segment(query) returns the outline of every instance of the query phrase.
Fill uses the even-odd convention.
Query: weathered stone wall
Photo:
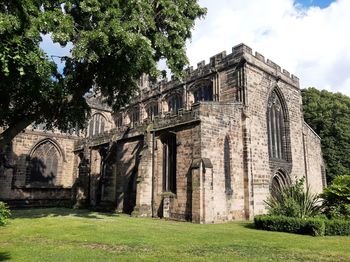
[[[192,187],[191,166],[193,159],[200,157],[200,141],[199,132],[200,128],[198,122],[192,124],[174,127],[170,129],[156,132],[155,168],[154,172],[155,176],[155,206],[156,214],[163,217],[163,163],[164,165],[163,156],[163,145],[160,137],[167,132],[173,132],[176,134],[177,150],[176,173],[176,195],[170,199],[170,213],[168,218],[182,220],[190,220],[192,215]]]
[[[0,199],[5,200],[15,200],[15,202],[21,204],[20,202],[40,202],[43,206],[45,201],[54,203],[57,200],[70,200],[71,196],[69,190],[72,186],[77,175],[74,165],[75,157],[73,153],[74,145],[78,138],[76,136],[72,136],[65,134],[54,133],[50,132],[34,131],[28,129],[16,136],[12,143],[12,150],[10,162],[14,164],[14,168],[6,170],[4,174],[0,172]],[[26,180],[28,165],[28,158],[37,145],[46,141],[56,144],[60,154],[59,167],[60,171],[57,177],[49,183],[38,186],[32,186],[27,184]]]
[[[301,107],[301,93],[299,87],[297,78],[294,77],[290,78],[284,70],[282,73],[279,67],[269,60],[265,62],[263,57],[258,58],[248,53],[244,53],[247,63],[245,67],[245,72],[247,80],[247,117],[248,115],[247,127],[249,134],[250,173],[252,181],[251,195],[253,203],[252,208],[254,214],[265,213],[265,207],[263,202],[270,194],[269,187],[273,176],[279,168],[282,170],[294,181],[296,177],[300,178],[305,176],[303,140],[303,117]],[[288,121],[286,129],[290,138],[288,142],[288,161],[272,161],[269,157],[268,147],[267,120],[267,105],[270,94],[274,89],[279,91],[285,104]]]
[[[243,147],[242,138],[242,106],[238,104],[228,103],[203,103],[200,107],[201,131],[201,155],[202,159],[209,159],[213,165],[212,170],[212,174],[206,172],[203,176],[205,181],[210,180],[212,185],[207,191],[205,202],[206,216],[205,223],[220,222],[245,218],[244,195],[245,190],[244,183]]]
[[[320,193],[326,185],[325,166],[322,156],[321,147],[321,141],[318,135],[305,123],[304,124],[303,135],[305,155],[305,164],[306,168],[305,172],[306,176],[306,181],[310,186],[311,190],[316,193]]]
[[[134,200],[132,195],[136,190],[136,182],[138,171],[140,156],[140,154],[143,148],[143,139],[135,138],[135,139],[123,141],[118,141],[116,148],[116,160],[115,173],[112,174],[115,175],[115,185],[111,184],[110,189],[105,188],[105,190],[113,190],[113,185],[115,191],[116,209],[121,212],[131,213],[132,209],[130,205],[132,201],[136,201]]]

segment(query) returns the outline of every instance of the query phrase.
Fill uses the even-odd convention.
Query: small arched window
[[[195,102],[204,101],[213,101],[213,90],[212,85],[208,85],[199,87],[193,92],[194,96],[194,100]]]
[[[98,114],[94,114],[89,122],[88,129],[88,136],[94,136],[103,133],[105,128],[106,121],[105,117],[101,114],[97,113]]]
[[[177,113],[180,108],[182,108],[183,104],[182,106],[182,98],[181,96],[177,94],[177,95],[172,96],[168,101],[169,112],[176,113]]]
[[[58,149],[54,144],[54,143],[48,140],[44,142],[37,146],[28,159],[29,162],[27,168],[27,184],[53,185],[57,184],[57,179],[60,173],[62,164],[62,157]]]
[[[283,109],[281,97],[277,93],[276,91],[273,91],[270,96],[268,101],[267,120],[268,134],[269,154],[270,158],[275,159],[286,159],[287,152],[286,129],[286,117],[285,113]]]

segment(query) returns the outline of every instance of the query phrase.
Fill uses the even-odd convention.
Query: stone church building
[[[251,219],[255,215],[265,213],[264,201],[274,189],[303,177],[314,192],[321,192],[325,184],[325,174],[319,136],[304,122],[299,79],[244,44],[234,46],[230,54],[223,52],[211,57],[207,65],[204,60],[197,65],[197,69],[189,68],[183,80],[174,80],[151,83],[145,75],[141,78],[139,92],[121,112],[113,113],[94,96],[87,98],[92,110],[92,116],[85,131],[64,133],[48,131],[42,127],[33,125],[25,130],[14,139],[0,165],[0,199],[14,206],[19,205],[35,206],[60,205],[70,202],[77,206],[99,209],[110,209],[138,216],[150,216],[204,223],[215,223],[233,220]]]

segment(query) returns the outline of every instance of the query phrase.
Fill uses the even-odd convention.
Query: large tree
[[[321,139],[323,155],[326,163],[327,177],[329,183],[335,177],[341,175],[350,175],[350,97],[347,96],[340,93],[334,93],[323,90],[321,91],[314,88],[303,89],[302,91],[304,115],[305,121],[320,135]]]
[[[32,122],[45,123],[50,127],[67,129],[78,123],[81,127],[90,113],[84,97],[93,87],[105,98],[107,103],[115,110],[124,105],[136,89],[138,79],[144,72],[157,77],[157,62],[161,59],[167,59],[167,64],[174,74],[179,76],[187,60],[185,49],[186,40],[190,38],[195,19],[203,16],[206,11],[198,5],[197,0],[29,0],[18,1],[3,0],[0,4],[0,125],[6,128],[0,135],[0,150],[20,132]],[[51,34],[52,40],[64,47],[72,42],[71,56],[61,58],[64,65],[63,72],[59,72],[56,65],[39,46],[44,34]]]

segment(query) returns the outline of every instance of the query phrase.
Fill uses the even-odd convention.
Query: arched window
[[[273,159],[286,159],[287,152],[286,129],[286,117],[285,113],[283,109],[281,97],[277,93],[276,91],[273,91],[270,96],[268,102],[267,120],[268,134],[269,156]]]
[[[89,122],[88,129],[88,136],[94,136],[103,133],[105,128],[106,121],[105,117],[101,114],[97,113],[98,114],[94,114]]]
[[[153,118],[158,115],[159,111],[158,113],[158,104],[156,103],[152,103],[154,104],[149,105],[147,109],[147,117],[151,119],[155,119]]]
[[[140,121],[140,115],[139,108],[135,108],[135,109],[131,111],[129,116],[130,118],[130,125],[133,127],[139,123]]]
[[[177,113],[180,108],[182,108],[183,104],[182,106],[182,98],[181,96],[177,94],[177,95],[172,96],[168,101],[169,112]]]
[[[193,92],[194,96],[194,100],[195,102],[204,101],[213,101],[213,90],[212,85],[206,85],[208,86],[203,86],[199,87]]]
[[[57,147],[54,143],[48,140],[39,144],[30,155],[28,160],[27,173],[27,180],[26,178],[28,184],[51,185],[57,184],[57,179],[59,176],[62,164],[62,157]]]
[[[272,195],[277,195],[280,190],[289,185],[290,185],[291,182],[289,176],[284,173],[285,172],[279,171],[273,176],[270,188],[270,191]]]

